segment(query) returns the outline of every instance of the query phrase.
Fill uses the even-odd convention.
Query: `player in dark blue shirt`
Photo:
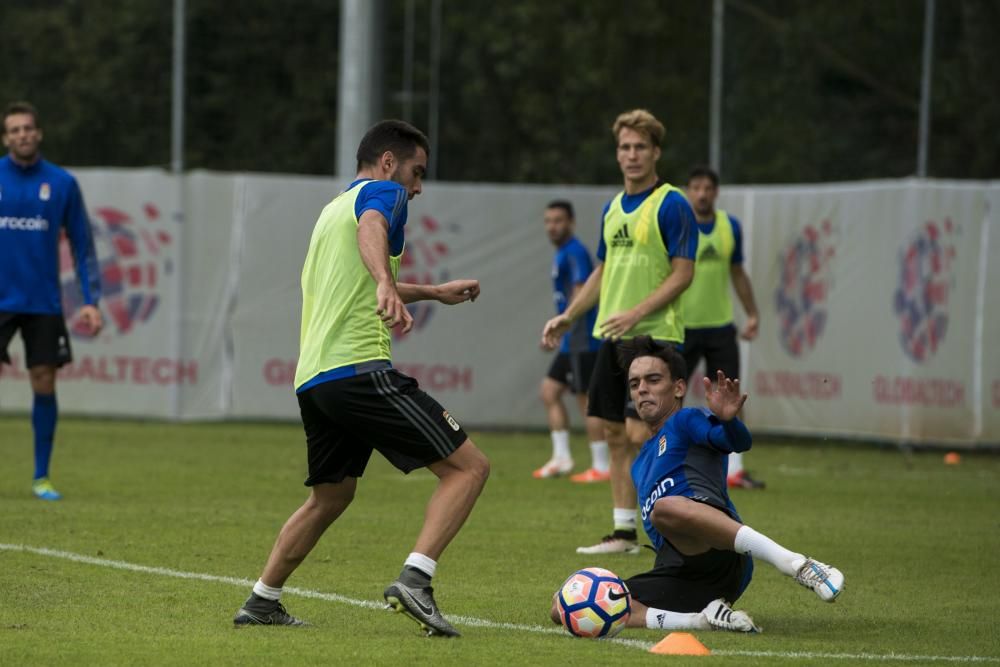
[[[97,260],[89,223],[80,190],[72,175],[42,158],[39,148],[42,137],[37,111],[29,103],[17,102],[8,106],[4,113],[2,140],[9,154],[0,160],[0,363],[10,363],[7,348],[14,333],[20,330],[33,393],[32,421],[35,443],[35,468],[32,492],[40,499],[57,500],[61,497],[48,479],[49,467],[58,412],[55,391],[56,369],[72,360],[68,333],[63,317],[61,301],[59,254],[60,235],[64,232],[70,243],[84,304],[79,311],[80,322],[94,336],[101,330],[102,318],[97,306],[100,290]]]
[[[609,480],[609,454],[601,420],[587,415],[587,392],[594,367],[600,342],[592,334],[598,311],[593,307],[585,316],[578,319],[563,336],[556,355],[540,387],[540,395],[546,410],[552,443],[552,455],[549,461],[533,472],[533,477],[540,479],[555,477],[570,473],[574,465],[571,453],[568,426],[569,420],[562,398],[567,389],[575,395],[585,422],[591,450],[592,464],[586,471],[570,476],[572,481],[580,483],[602,482]],[[556,314],[564,312],[567,304],[586,281],[593,268],[591,256],[585,245],[574,235],[575,219],[572,203],[565,200],[557,200],[547,204],[543,219],[548,238],[556,248],[551,271],[553,283]]]
[[[643,446],[632,468],[644,528],[657,553],[653,570],[624,580],[632,598],[629,626],[676,630],[720,629],[743,632],[760,631],[745,612],[733,611],[725,602],[735,602],[749,585],[755,558],[765,561],[800,584],[814,591],[820,599],[832,603],[844,589],[844,575],[837,569],[787,549],[743,523],[727,494],[726,471],[728,453],[750,449],[752,436],[737,416],[748,396],[740,393],[739,383],[718,372],[714,384],[704,377],[707,409],[681,408],[687,388],[685,363],[679,351],[641,335],[625,345],[623,363],[628,369],[628,388],[637,413],[654,434]],[[552,619],[559,622],[558,612],[553,604]]]
[[[844,577],[838,569],[789,550],[743,523],[728,495],[726,482],[727,454],[749,450],[753,439],[737,415],[748,397],[740,394],[739,383],[718,372],[714,383],[704,378],[707,409],[681,408],[686,389],[686,368],[680,352],[641,336],[631,342],[633,358],[628,368],[629,391],[640,417],[654,434],[644,445],[632,467],[643,526],[657,553],[654,569],[626,581],[635,599],[645,606],[681,612],[697,612],[719,597],[734,602],[749,584],[753,568],[752,558],[761,559],[816,593],[824,601],[833,602],[843,589]]]

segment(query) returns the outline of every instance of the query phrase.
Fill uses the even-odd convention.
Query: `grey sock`
[[[277,608],[278,603],[279,602],[258,596],[255,592],[251,594],[242,607],[252,610],[270,612]]]
[[[405,585],[414,588],[425,588],[429,586],[431,582],[431,577],[421,570],[410,566],[404,566],[399,577],[399,581]]]

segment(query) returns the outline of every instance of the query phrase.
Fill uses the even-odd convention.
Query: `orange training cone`
[[[650,649],[650,653],[669,655],[711,655],[710,650],[696,638],[693,634],[685,632],[672,632]]]

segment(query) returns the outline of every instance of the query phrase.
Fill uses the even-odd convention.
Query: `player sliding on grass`
[[[751,619],[743,612],[733,612],[724,601],[735,602],[750,583],[753,567],[752,558],[761,559],[817,594],[824,601],[833,602],[843,589],[844,577],[838,569],[789,550],[742,523],[727,493],[726,464],[728,453],[748,451],[752,435],[736,416],[748,397],[740,394],[738,381],[731,381],[720,370],[714,385],[704,377],[708,409],[682,408],[687,373],[681,354],[644,336],[633,339],[627,351],[633,356],[627,370],[629,391],[639,416],[655,435],[644,444],[631,470],[638,494],[644,528],[657,553],[653,570],[625,580],[633,599],[629,626],[675,630],[716,628],[744,632],[757,631]],[[558,623],[558,612],[553,605],[553,617]]]
[[[299,359],[294,381],[307,441],[310,496],[283,526],[260,578],[234,620],[235,625],[303,625],[302,621],[289,615],[279,602],[283,584],[351,501],[374,448],[404,473],[426,466],[440,480],[427,505],[423,526],[398,579],[385,588],[384,597],[391,607],[415,619],[429,634],[455,636],[459,634],[439,612],[430,585],[439,557],[466,520],[487,479],[490,465],[452,416],[418,387],[416,381],[391,368],[390,329],[399,325],[405,334],[414,324],[404,304],[429,298],[453,305],[477,298],[480,284],[473,280],[458,280],[438,285],[414,285],[395,282],[403,250],[408,200],[420,193],[428,158],[428,139],[414,127],[402,121],[382,121],[369,130],[359,145],[357,179],[323,210],[313,232],[302,275],[303,304]]]

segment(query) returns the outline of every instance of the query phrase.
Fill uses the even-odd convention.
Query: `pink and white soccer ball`
[[[631,613],[630,594],[624,582],[614,573],[603,568],[591,567],[574,572],[564,583],[558,594],[558,612],[563,625],[573,636],[593,638],[608,638],[617,635],[625,626]]]

